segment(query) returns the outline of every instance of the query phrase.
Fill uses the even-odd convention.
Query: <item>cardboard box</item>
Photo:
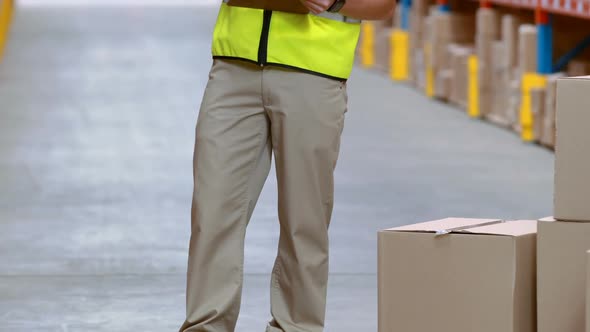
[[[425,88],[425,70],[424,53],[423,49],[419,48],[413,51],[413,59],[412,61],[413,67],[411,71],[416,87],[423,91]]]
[[[590,223],[568,222],[556,221],[552,218],[546,218],[539,221],[538,232],[538,332],[576,332],[583,331],[585,327],[585,307],[586,303],[585,290],[586,253],[590,248]]]
[[[518,52],[518,27],[520,26],[521,22],[519,18],[513,15],[508,14],[502,16],[501,23],[501,38],[504,45],[504,55],[502,61],[503,65],[508,68],[512,68],[517,66]]]
[[[590,154],[587,147],[590,146],[590,131],[588,127],[590,120],[590,75],[585,77],[567,78],[559,79],[557,83],[556,134],[555,179],[555,187],[554,208],[555,218],[559,220],[584,221],[590,221],[590,205],[588,201],[590,197]]]
[[[522,92],[520,79],[518,75],[518,70],[515,69],[511,74],[511,79],[509,83],[508,94],[508,119],[511,127],[516,133],[520,133],[520,114],[521,98]]]
[[[537,27],[533,25],[526,24],[519,27],[519,70],[521,74],[529,72],[537,72]]]
[[[474,30],[475,22],[473,17],[469,15],[442,13],[437,13],[432,16],[432,25],[430,37],[430,41],[433,46],[433,56],[431,60],[431,64],[436,71],[439,70],[450,69],[450,61],[447,50],[449,45],[453,43],[469,43],[473,42]]]
[[[453,71],[449,69],[444,69],[446,70],[441,70],[437,73],[436,77],[435,88],[435,97],[439,98],[445,101],[449,99],[451,92],[451,87],[453,84],[454,79],[454,75]]]
[[[374,68],[379,71],[387,74],[390,72],[391,50],[391,37],[392,29],[388,28],[384,28],[377,31],[376,30],[374,50],[375,54],[375,64]]]
[[[505,44],[501,41],[493,41],[492,46],[491,71],[490,76],[487,80],[491,83],[485,87],[493,92],[493,101],[491,104],[490,113],[486,115],[489,120],[497,124],[505,127],[509,126],[509,121],[507,112],[508,106],[508,100],[507,96],[509,87],[509,78],[507,74],[508,70],[504,63],[505,49]]]
[[[582,76],[589,75],[590,73],[590,62],[581,60],[573,60],[571,61],[570,61],[567,67],[567,76]]]
[[[306,14],[310,11],[298,0],[283,0],[279,1],[269,0],[229,0],[228,5],[232,6],[253,8],[280,11],[293,13],[297,13]]]
[[[485,35],[490,37],[494,39],[499,39],[500,35],[500,31],[499,16],[496,10],[489,8],[479,8],[476,13],[476,19],[477,25],[476,27],[478,35]]]
[[[378,233],[378,281],[379,289],[378,332],[423,332],[427,331],[446,332],[534,332],[536,327],[535,306],[535,289],[536,221],[503,222],[499,220],[450,218],[441,220],[384,230]]]
[[[449,98],[451,102],[465,109],[467,107],[468,91],[468,60],[474,51],[472,46],[464,45],[450,44],[448,52],[449,50],[451,61],[451,69],[454,75],[451,88],[450,96]]]
[[[540,139],[543,135],[544,122],[545,116],[545,110],[546,88],[536,88],[531,90],[531,105],[533,116],[533,135],[536,141],[540,141]]]
[[[547,84],[545,96],[545,111],[543,129],[542,135],[540,139],[541,144],[551,148],[555,147],[555,117],[557,84],[557,80],[565,76],[564,73],[557,73],[547,76]]]

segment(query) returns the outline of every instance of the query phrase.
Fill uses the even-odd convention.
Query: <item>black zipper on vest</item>
[[[264,10],[263,17],[263,22],[262,29],[259,46],[258,55],[258,64],[263,67],[267,62],[268,42],[270,26],[272,15],[272,11],[268,10]]]

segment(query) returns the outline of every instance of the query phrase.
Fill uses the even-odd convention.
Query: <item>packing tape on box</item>
[[[373,67],[375,61],[374,56],[374,52],[375,44],[374,46],[375,34],[375,28],[373,22],[364,22],[361,24],[362,34],[361,57],[361,63],[364,67],[369,68]]]
[[[522,140],[526,142],[530,142],[535,140],[534,133],[534,120],[532,106],[532,101],[531,90],[535,88],[546,88],[547,80],[546,76],[536,73],[529,73],[524,74],[522,78],[521,93],[522,93],[520,113],[521,135]]]
[[[404,81],[408,79],[409,75],[409,33],[400,29],[394,29],[391,34],[391,61],[390,65],[391,69],[391,79],[398,81]]]
[[[459,232],[470,229],[480,227],[486,226],[493,225],[506,222],[503,220],[493,220],[495,221],[491,221],[483,222],[478,224],[474,224],[470,225],[457,227],[443,230],[438,230],[435,232],[435,236],[441,236],[450,234],[454,232]]]
[[[479,94],[478,71],[478,59],[476,55],[471,55],[468,59],[468,92],[468,116],[475,118],[480,117],[479,100]]]

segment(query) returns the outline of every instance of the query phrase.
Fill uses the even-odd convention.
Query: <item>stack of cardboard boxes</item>
[[[485,114],[486,118],[492,122],[507,127],[512,128],[518,121],[518,112],[520,104],[520,77],[517,70],[518,58],[518,28],[520,25],[520,19],[514,15],[507,14],[501,17],[501,40],[492,42],[491,72],[492,76],[492,95],[493,100],[489,113]]]
[[[425,38],[428,28],[428,23],[426,22],[429,11],[430,1],[424,0],[416,0],[412,2],[412,6],[410,12],[410,29],[409,33],[410,43],[410,80],[414,86],[422,90],[425,88],[424,46]]]
[[[430,47],[431,53],[428,59],[434,80],[434,95],[439,98],[445,100],[450,100],[453,83],[455,77],[453,69],[452,56],[454,52],[449,52],[449,48],[457,47],[457,44],[468,44],[472,43],[475,29],[475,21],[473,16],[459,13],[446,13],[435,10],[430,16],[430,28],[427,43]]]
[[[447,50],[450,64],[450,71],[452,74],[452,80],[450,83],[450,91],[449,102],[465,110],[467,106],[468,96],[468,82],[469,78],[468,67],[468,61],[470,57],[474,53],[474,49],[472,45],[450,44]]]
[[[587,148],[590,144],[590,132],[587,127],[590,122],[590,77],[560,79],[557,83],[557,123],[555,175],[554,217],[539,221],[538,248],[539,259],[538,279],[539,291],[538,298],[539,332],[573,332],[584,331],[586,312],[586,288],[590,286],[586,284],[586,270],[587,252],[590,248],[590,205],[587,201],[590,197],[590,179],[587,172],[590,167],[590,156]]]
[[[476,12],[466,7],[464,2],[456,1],[454,11],[444,12],[430,0],[413,0],[409,15],[409,29],[403,46],[409,51],[399,51],[404,55],[403,66],[408,66],[403,79],[408,77],[411,84],[428,95],[451,103],[463,109],[469,108],[471,115],[478,116],[519,133],[528,141],[534,141],[553,149],[555,144],[555,100],[557,79],[566,76],[580,76],[590,74],[590,51],[581,54],[569,63],[564,73],[557,73],[545,76],[537,74],[537,27],[532,23],[533,17],[530,13],[513,11],[508,14],[501,9],[479,8]],[[391,75],[392,63],[399,64],[391,59],[398,57],[398,48],[392,48],[393,30],[401,28],[401,5],[393,18],[382,21],[372,21],[363,23],[358,60],[367,67],[371,67]],[[563,36],[554,38],[556,48],[554,57],[562,55],[582,39],[577,35],[564,40]],[[472,54],[477,56],[477,65],[473,59]]]
[[[375,43],[374,48],[375,56],[375,61],[374,68],[382,73],[389,74],[390,70],[391,48],[391,35],[394,28],[394,21],[393,17],[383,20],[374,22],[375,26]]]
[[[378,332],[390,332],[394,331],[413,332],[435,331],[444,332],[535,332],[535,261],[536,221],[505,222],[498,220],[450,218],[436,221],[384,230],[379,233],[379,275],[379,313]]]
[[[491,114],[493,102],[493,91],[496,84],[493,65],[494,61],[494,45],[500,36],[499,15],[495,10],[488,8],[479,8],[476,14],[476,18],[477,24],[475,41],[476,47],[476,52],[478,59],[478,75],[479,97],[479,113],[485,117]]]
[[[557,332],[573,332],[590,331],[590,205],[587,201],[590,197],[590,155],[586,149],[590,144],[590,131],[586,128],[590,122],[590,76],[557,79],[557,133],[554,218],[547,218],[536,221],[511,221],[452,218],[383,230],[378,235],[379,332],[399,331],[410,332],[436,331],[447,332]]]

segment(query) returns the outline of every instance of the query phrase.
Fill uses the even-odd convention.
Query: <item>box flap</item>
[[[515,236],[520,236],[537,233],[537,220],[517,220],[515,221],[510,221],[477,227],[472,228],[462,231],[464,232],[478,234],[500,235]]]
[[[384,231],[393,231],[416,232],[439,232],[447,230],[454,230],[480,226],[482,225],[501,222],[501,219],[484,219],[462,218],[447,218],[438,220],[414,224],[387,229]]]
[[[403,232],[423,232],[436,233],[440,235],[455,233],[491,235],[520,236],[529,234],[533,234],[537,232],[537,221],[533,220],[525,220],[509,221],[505,222],[500,219],[480,219],[458,218],[447,218],[443,219],[427,222],[404,226],[387,229],[384,231]]]
[[[560,80],[590,80],[590,76],[574,76],[570,77],[564,77],[558,79]]]

